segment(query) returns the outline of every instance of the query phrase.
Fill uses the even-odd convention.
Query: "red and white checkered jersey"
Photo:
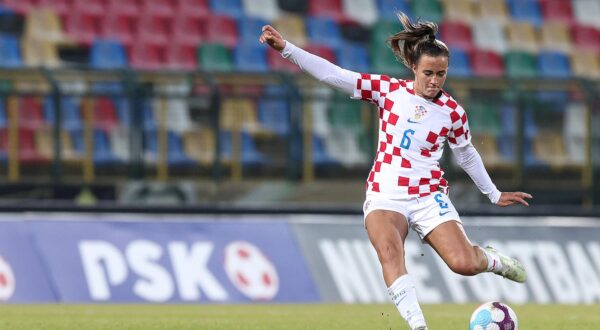
[[[466,112],[450,95],[442,91],[437,98],[430,100],[415,95],[414,82],[407,80],[400,80],[383,75],[362,73],[356,82],[354,97],[374,103],[378,106],[380,126],[377,153],[367,180],[367,194],[375,193],[384,195],[389,198],[400,199],[428,195],[439,190],[446,191],[448,184],[443,177],[444,172],[439,165],[439,160],[442,156],[444,144],[447,139],[451,148],[464,146],[470,144],[470,135]]]

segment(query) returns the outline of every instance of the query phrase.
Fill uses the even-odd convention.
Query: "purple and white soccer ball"
[[[478,307],[473,313],[470,320],[469,329],[472,330],[518,330],[518,320],[514,311],[506,304],[498,302],[487,302]]]

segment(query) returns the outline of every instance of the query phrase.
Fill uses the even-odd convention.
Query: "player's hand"
[[[495,204],[502,207],[513,205],[516,204],[521,204],[527,206],[529,206],[528,202],[524,199],[531,199],[532,195],[522,192],[502,192],[499,201]]]
[[[285,48],[286,42],[283,38],[279,32],[269,25],[262,26],[262,33],[260,37],[259,36],[259,41],[264,44],[265,42],[274,49],[280,52]]]

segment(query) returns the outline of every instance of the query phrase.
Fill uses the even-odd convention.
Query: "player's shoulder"
[[[360,73],[360,79],[363,83],[368,83],[369,86],[374,89],[381,89],[386,91],[391,92],[398,90],[405,90],[414,94],[412,87],[412,81],[396,78],[385,74],[367,73]]]
[[[461,114],[465,112],[464,108],[447,92],[443,90],[441,90],[439,95],[438,95],[434,101],[434,103],[441,107],[442,108],[449,111],[450,112],[458,112]]]

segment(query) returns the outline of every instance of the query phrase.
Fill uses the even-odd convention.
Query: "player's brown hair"
[[[436,39],[435,35],[438,30],[437,24],[433,22],[419,20],[415,23],[411,22],[409,18],[403,12],[398,12],[397,15],[404,28],[403,30],[388,38],[387,41],[391,47],[396,57],[400,60],[410,69],[413,64],[417,64],[421,56],[425,54],[433,57],[442,56],[450,57],[449,49],[444,43]]]

